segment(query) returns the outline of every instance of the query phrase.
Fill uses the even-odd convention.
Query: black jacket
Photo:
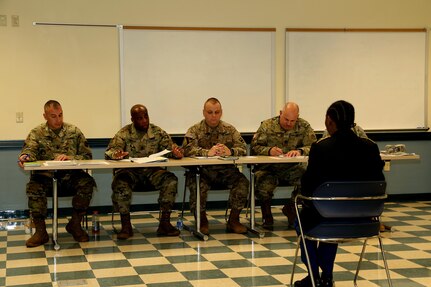
[[[382,161],[378,147],[374,142],[366,138],[360,138],[350,130],[345,131],[338,131],[330,137],[322,139],[312,145],[311,147],[307,169],[302,178],[302,187],[301,191],[303,195],[311,196],[314,190],[321,184],[328,181],[347,181],[384,180],[383,170],[384,162]],[[306,215],[305,220],[315,221],[317,215],[314,209],[310,207],[303,209],[303,215]]]

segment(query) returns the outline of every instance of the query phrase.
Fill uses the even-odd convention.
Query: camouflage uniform
[[[185,156],[207,156],[210,148],[219,143],[226,145],[234,156],[241,156],[246,155],[246,144],[238,131],[231,125],[225,122],[221,121],[217,127],[211,128],[203,120],[189,128],[185,136],[183,144]],[[246,177],[233,165],[215,165],[213,166],[206,166],[201,169],[200,183],[201,199],[201,210],[206,210],[206,204],[208,191],[213,184],[220,184],[230,188],[229,202],[232,209],[241,210],[244,206],[247,199],[249,187],[249,183]],[[193,213],[196,207],[196,171],[191,169],[186,178],[186,183],[190,190],[190,208]]]
[[[316,137],[314,132],[309,123],[302,118],[298,118],[293,129],[285,131],[279,124],[279,116],[277,116],[262,122],[259,128],[253,137],[251,144],[251,155],[269,155],[270,149],[275,146],[281,148],[284,154],[291,150],[301,150],[303,155],[308,155],[312,143],[316,141]],[[264,164],[256,166],[255,173],[256,196],[260,201],[270,200],[273,196],[274,191],[281,181],[286,182],[290,185],[295,186],[292,198],[297,194],[300,187],[300,180],[306,168],[306,164],[299,163],[293,164]]]
[[[175,201],[177,190],[178,179],[174,174],[161,167],[154,167],[150,168],[140,168],[118,169],[114,169],[114,178],[112,184],[112,200],[115,210],[122,214],[126,214],[130,212],[130,208],[132,196],[132,191],[139,185],[152,185],[155,189],[160,190],[158,202],[162,211],[171,211]],[[129,157],[145,157],[161,151],[165,149],[172,149],[173,142],[169,135],[159,127],[153,124],[150,124],[147,132],[138,131],[132,123],[123,127],[114,137],[110,142],[105,152],[105,159],[112,159],[115,152],[121,150],[129,153]]]
[[[26,155],[28,156],[29,161],[44,160],[54,160],[57,155],[64,154],[78,160],[83,160],[92,159],[92,153],[85,137],[81,131],[76,127],[65,122],[59,132],[54,132],[44,123],[33,129],[25,140],[23,148],[19,156]],[[92,197],[93,191],[96,186],[94,179],[87,173],[82,170],[60,170],[56,174],[59,196],[66,195],[74,195],[72,202],[73,209],[82,210],[87,209]],[[41,217],[45,218],[47,213],[47,196],[52,196],[52,178],[54,173],[50,171],[33,171],[26,189],[26,192],[29,199],[28,206],[34,217]]]

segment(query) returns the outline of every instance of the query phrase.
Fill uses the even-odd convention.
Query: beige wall
[[[3,104],[0,116],[0,140],[15,140],[24,139],[30,129],[42,121],[42,104],[49,99],[58,99],[63,105],[66,120],[79,126],[89,138],[110,138],[120,127],[119,66],[117,32],[112,28],[92,28],[32,26],[34,22],[141,25],[153,26],[228,27],[267,27],[276,28],[276,110],[283,104],[285,95],[284,46],[284,32],[286,27],[331,28],[412,28],[431,27],[431,1],[425,0],[297,0],[123,0],[0,0],[0,15],[7,15],[8,26],[0,28],[0,98]],[[11,15],[19,15],[20,27],[11,27]],[[24,112],[24,123],[16,123],[16,112]]]

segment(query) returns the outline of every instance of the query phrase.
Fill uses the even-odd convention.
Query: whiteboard
[[[137,103],[144,104],[148,109],[151,122],[158,125],[171,134],[184,134],[188,128],[203,118],[202,111],[205,100],[211,97],[216,97],[221,101],[223,112],[223,120],[232,124],[241,132],[255,132],[261,121],[274,115],[274,43],[275,29],[262,31],[254,30],[218,30],[182,29],[178,28],[168,29],[139,29],[133,27],[129,29],[124,28],[120,38],[121,44],[121,108],[123,125],[130,123],[130,108]]]
[[[356,114],[356,123],[368,130],[397,130],[422,128],[427,125],[426,110],[427,106],[426,101],[427,36],[425,30],[405,31],[386,31],[382,30],[372,31],[327,31],[297,30],[290,31],[286,30],[286,99],[299,103],[301,117],[309,121],[314,130],[325,130],[324,119],[326,111],[330,104],[337,100],[345,100],[350,102],[355,106]]]

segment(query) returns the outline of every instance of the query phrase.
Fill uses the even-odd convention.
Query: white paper
[[[105,160],[90,160],[88,161],[87,161],[79,163],[79,165],[109,165],[109,163]]]
[[[152,154],[149,156],[150,158],[157,157],[161,157],[165,155],[166,154],[170,153],[172,151],[170,151],[166,149],[157,153]]]
[[[160,162],[167,161],[168,161],[168,158],[162,156],[169,153],[172,152],[166,149],[157,153],[152,154],[147,157],[140,157],[124,159],[120,160],[121,161],[127,162],[144,163],[157,162],[162,161]]]
[[[161,162],[169,160],[165,157],[157,156],[150,156],[148,157],[134,158],[130,158],[131,163],[132,162],[139,163]]]
[[[46,161],[42,164],[45,166],[73,166],[77,165],[77,162],[73,160],[60,161],[54,160],[52,161]]]

